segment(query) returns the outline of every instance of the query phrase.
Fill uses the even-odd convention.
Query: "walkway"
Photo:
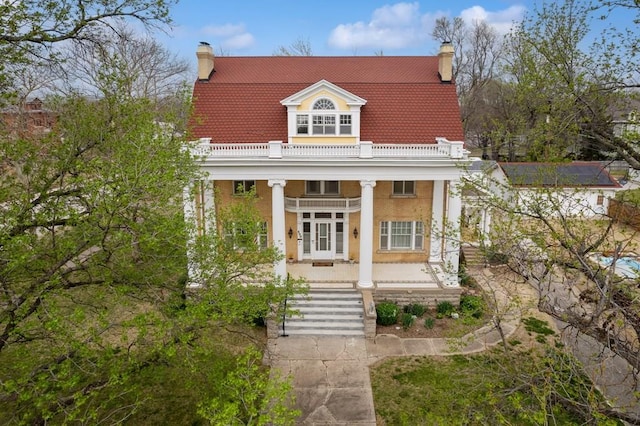
[[[292,376],[297,406],[302,412],[298,423],[305,426],[338,425],[376,425],[376,419],[369,373],[369,366],[387,357],[468,354],[482,351],[501,342],[500,334],[491,323],[460,339],[403,339],[393,335],[379,335],[373,340],[350,337],[316,337],[290,336],[269,340],[265,361],[275,370],[279,370],[282,376]],[[499,304],[498,312],[504,312],[502,328],[506,336],[512,335],[519,323],[521,306],[510,305],[508,294],[514,294],[501,288],[491,288],[492,277],[485,275],[485,280],[479,280],[486,290]]]

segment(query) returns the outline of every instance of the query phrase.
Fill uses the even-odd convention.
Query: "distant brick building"
[[[55,124],[58,116],[52,111],[44,107],[42,100],[35,98],[17,105],[12,105],[0,110],[0,114],[2,130],[7,134],[20,137],[37,136],[49,132]]]

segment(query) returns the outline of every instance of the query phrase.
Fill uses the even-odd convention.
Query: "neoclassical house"
[[[209,44],[203,43],[198,47],[198,77],[193,90],[194,109],[191,132],[197,143],[194,150],[208,179],[197,184],[201,192],[186,201],[185,210],[191,220],[201,220],[219,204],[231,202],[238,193],[254,187],[264,222],[263,244],[276,245],[286,257],[274,266],[276,274],[305,276],[312,286],[337,285],[359,289],[416,291],[458,289],[460,194],[456,187],[468,162],[451,66],[453,50],[450,44],[443,45],[438,56],[266,57],[215,57]]]

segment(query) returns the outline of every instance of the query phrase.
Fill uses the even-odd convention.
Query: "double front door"
[[[318,212],[314,213],[305,213],[302,224],[303,232],[302,238],[303,242],[303,257],[315,260],[330,260],[343,258],[345,244],[344,221],[343,217],[341,213]]]

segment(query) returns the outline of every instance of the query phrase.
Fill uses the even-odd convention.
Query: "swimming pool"
[[[616,274],[629,278],[636,278],[640,276],[640,260],[637,259],[639,258],[633,257],[624,256],[617,259],[615,267]],[[600,263],[604,266],[610,266],[613,261],[613,257],[600,256]]]

